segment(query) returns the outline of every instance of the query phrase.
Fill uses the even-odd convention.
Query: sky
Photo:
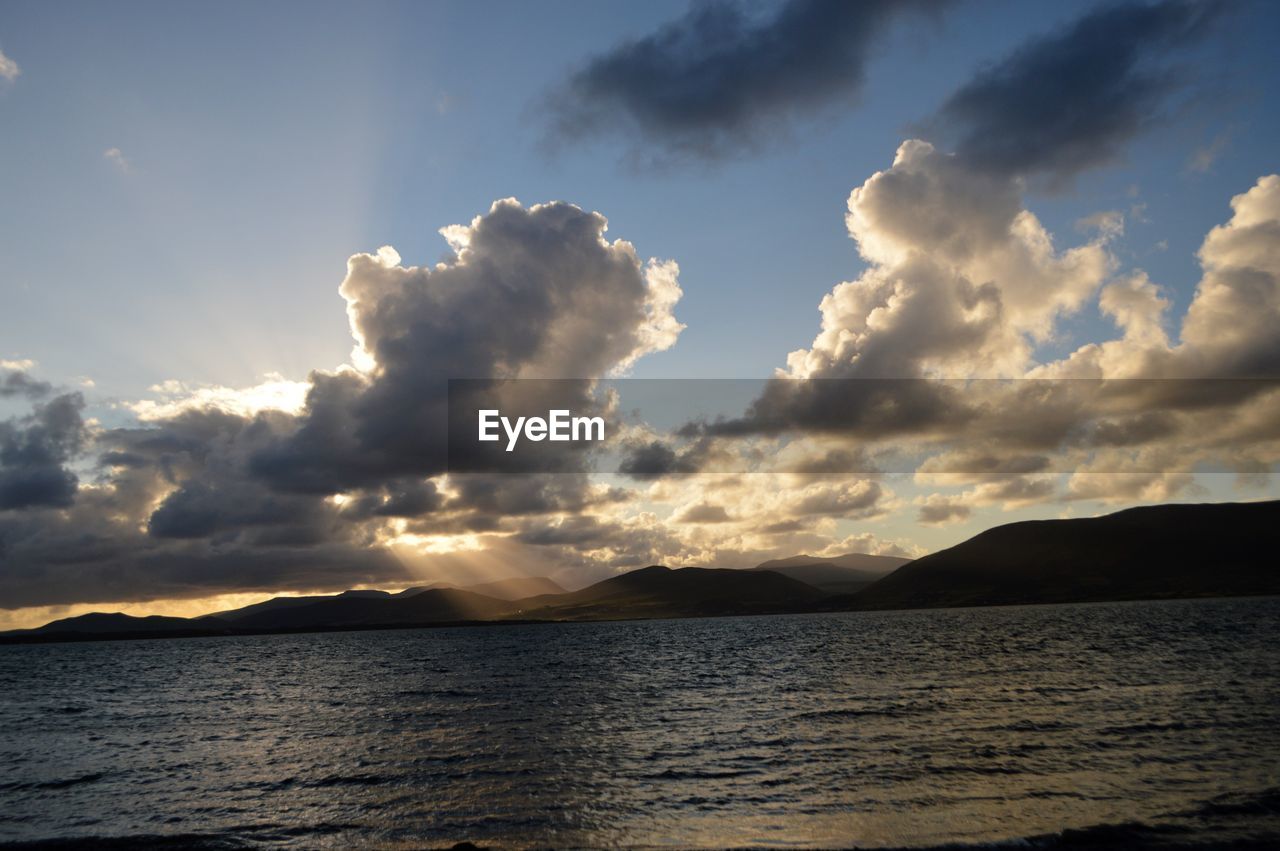
[[[713,465],[787,434],[794,452],[831,450],[812,379],[1027,377],[1234,379],[1278,373],[1280,187],[1275,185],[1280,9],[1264,2],[991,2],[739,3],[47,4],[0,4],[0,628],[96,609],[193,614],[231,599],[544,573],[572,586],[651,562],[740,566],[795,552],[927,553],[1010,519],[1088,515],[1143,502],[1274,497],[1274,399],[1264,391],[1235,393],[1206,407],[1134,396],[1119,413],[1095,398],[1059,400],[1077,414],[1071,427],[1127,436],[1064,449],[1041,404],[994,397],[981,417],[934,397],[927,421],[844,435],[841,452],[929,443],[914,468],[867,474],[870,465],[739,477]],[[671,444],[683,475],[452,478],[429,461],[430,417],[442,403],[432,381],[485,376],[790,379],[728,429],[705,429],[700,443],[661,433],[628,436],[640,447]]]

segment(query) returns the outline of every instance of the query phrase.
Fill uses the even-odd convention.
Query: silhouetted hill
[[[566,593],[566,589],[547,577],[513,577],[511,578],[461,587],[461,590],[509,601],[513,601],[534,596]]]
[[[793,578],[831,594],[848,594],[864,588],[907,563],[910,559],[895,557],[852,553],[833,557],[819,557],[803,555],[764,562],[751,570],[769,570]]]
[[[277,597],[258,603],[231,610],[220,611],[207,616],[232,623],[236,623],[245,618],[262,612],[306,606],[319,602],[328,601],[358,595],[359,592],[347,591],[340,595],[322,595]],[[375,592],[379,595],[390,596],[387,592]]]
[[[34,629],[9,631],[0,635],[12,637],[25,637],[72,638],[92,636],[143,637],[160,634],[168,635],[217,634],[227,631],[227,625],[215,619],[200,621],[180,617],[152,616],[133,616],[120,613],[104,613],[96,612],[54,621]]]
[[[489,620],[503,616],[511,610],[511,603],[466,591],[445,588],[425,590],[409,596],[391,595],[341,595],[313,600],[307,604],[263,609],[236,618],[232,622],[238,629],[287,630],[359,626],[406,625],[432,623]]]
[[[847,581],[853,566],[805,557],[773,563],[777,569],[738,570],[652,566],[619,575],[574,592],[540,594],[513,601],[457,588],[414,588],[394,595],[379,591],[354,591],[332,596],[278,598],[241,609],[196,619],[97,613],[57,621],[36,629],[4,633],[1,642],[374,628],[508,620],[598,620],[848,610],[1020,604],[1280,593],[1280,571],[1272,565],[1280,545],[1280,501],[1238,504],[1171,505],[1136,508],[1096,518],[1022,522],[996,527],[949,549],[915,560],[853,594],[835,595],[783,573],[807,574],[819,581]],[[534,578],[491,583],[490,590],[512,592],[524,582],[547,588],[551,580]]]
[[[1166,505],[1135,508],[1095,518],[1019,522],[993,528],[951,548],[917,559],[871,586],[839,602],[857,609],[887,609],[1268,594],[1280,593],[1280,571],[1275,566],[1280,544],[1280,501],[1248,503]]]
[[[806,566],[826,565],[863,571],[873,574],[885,575],[912,560],[904,557],[876,555],[861,553],[848,553],[842,555],[827,557],[822,557],[802,554],[781,559],[775,559],[761,563],[754,569],[763,570],[776,570]]]
[[[152,615],[148,616],[132,616],[121,613],[99,613],[95,612],[55,621],[33,630],[39,632],[128,632],[161,631],[190,626],[190,622],[187,618]]]
[[[726,569],[688,568],[673,569],[662,566],[651,566],[611,578],[572,593],[540,596],[517,601],[514,617],[540,619],[591,619],[676,617],[738,613],[797,611],[825,596],[820,590],[777,573]]]

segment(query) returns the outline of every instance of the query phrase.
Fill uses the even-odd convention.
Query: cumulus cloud
[[[949,145],[974,166],[999,174],[1044,175],[1060,181],[1082,171],[1118,159],[1131,139],[1167,119],[1172,100],[1194,77],[1178,61],[1181,52],[1204,38],[1228,3],[1185,0],[1152,3],[1135,1],[1103,5],[1062,30],[1033,39],[996,64],[986,67],[950,96],[926,126],[935,129]]]
[[[605,218],[562,203],[527,207],[505,200],[467,225],[444,229],[453,253],[432,266],[406,266],[391,248],[352,257],[342,288],[356,345],[352,366],[312,373],[304,384],[273,377],[245,391],[165,383],[149,405],[133,405],[137,426],[105,429],[83,418],[83,400],[28,376],[29,364],[6,364],[0,388],[31,411],[0,424],[0,552],[8,569],[0,577],[4,606],[194,597],[250,590],[334,590],[350,586],[406,584],[474,564],[519,565],[573,582],[655,562],[744,566],[796,552],[890,551],[918,555],[914,546],[867,531],[902,510],[933,526],[961,522],[986,505],[1010,509],[1057,501],[1169,498],[1194,492],[1194,465],[1211,461],[1253,478],[1280,459],[1280,389],[1274,329],[1280,317],[1280,177],[1266,177],[1232,201],[1232,216],[1208,235],[1199,253],[1205,274],[1180,325],[1161,286],[1137,269],[1120,274],[1104,232],[1062,249],[1023,203],[1019,178],[991,173],[921,142],[906,142],[890,165],[850,193],[847,225],[868,267],[822,300],[822,327],[742,416],[670,435],[633,425],[620,439],[623,475],[599,479],[568,463],[555,474],[458,474],[441,463],[448,379],[471,376],[517,403],[521,378],[549,378],[584,406],[614,404],[596,393],[594,377],[627,370],[641,356],[671,346],[682,327],[673,314],[680,292],[675,264],[642,259],[628,242],[605,239]],[[1042,364],[1036,353],[1057,334],[1060,320],[1090,304],[1116,325],[1116,336]],[[899,496],[876,470],[885,450],[906,448],[922,497]],[[707,473],[722,462],[783,471],[773,475]]]
[[[1205,271],[1183,322],[1181,337],[1184,355],[1199,361],[1201,370],[1237,376],[1261,375],[1272,376],[1280,372],[1280,336],[1275,332],[1280,315],[1280,174],[1262,177],[1254,187],[1232,199],[1233,218],[1227,223],[1211,230],[1198,254]]]
[[[559,384],[563,407],[585,414],[601,403],[591,393],[592,378],[625,372],[640,356],[672,346],[683,327],[672,312],[681,294],[677,266],[671,261],[641,260],[630,242],[605,240],[606,218],[563,202],[524,207],[508,198],[468,224],[441,230],[454,252],[450,258],[431,267],[403,266],[392,248],[352,257],[341,288],[356,344],[353,360],[363,369],[312,375],[305,408],[292,433],[258,452],[252,461],[255,472],[292,491],[328,492],[366,486],[394,476],[440,474],[446,469],[448,379],[583,379]],[[520,384],[507,384],[492,391],[521,394]]]
[[[1060,252],[1037,217],[1022,205],[1018,179],[979,171],[921,141],[907,141],[899,147],[891,168],[877,173],[850,193],[846,223],[868,268],[858,279],[837,285],[821,302],[821,330],[809,348],[790,353],[786,367],[742,418],[711,424],[705,431],[718,435],[773,433],[790,429],[838,432],[868,438],[962,428],[975,415],[971,393],[963,386],[923,378],[1021,377],[1032,364],[1036,345],[1050,339],[1060,318],[1080,310],[1115,266],[1102,238]]]
[[[839,284],[821,301],[822,327],[811,347],[791,353],[786,366],[740,417],[687,425],[682,434],[724,441],[786,440],[824,446],[824,452],[874,459],[885,469],[916,470],[917,484],[967,487],[963,493],[930,495],[918,502],[920,522],[938,524],[963,519],[976,507],[996,504],[1008,509],[1065,499],[1102,499],[1110,486],[1120,500],[1190,492],[1196,464],[1222,464],[1250,477],[1280,461],[1280,428],[1272,417],[1280,406],[1280,348],[1274,330],[1280,320],[1280,177],[1268,176],[1232,201],[1233,216],[1208,234],[1199,254],[1205,273],[1175,337],[1164,290],[1139,269],[1117,275],[1118,261],[1108,248],[1121,219],[1112,212],[1090,218],[1085,227],[1097,235],[1083,245],[1062,250],[1020,199],[1024,181],[976,167],[963,157],[943,154],[925,142],[905,142],[890,167],[851,192],[847,224],[869,268],[853,281]],[[1116,325],[1119,337],[1085,345],[1057,361],[1037,362],[1037,348],[1055,338],[1060,320],[1091,304]],[[1079,472],[1066,487],[1054,474]]]
[[[71,505],[79,479],[65,466],[78,454],[86,439],[86,427],[81,415],[85,402],[79,393],[70,393],[36,405],[30,415],[0,422],[0,511]]]
[[[793,377],[1009,376],[1019,374],[1030,362],[1034,345],[1051,337],[1056,320],[1079,309],[1111,270],[1112,260],[1100,241],[1057,252],[1051,237],[1034,214],[1022,206],[1018,181],[983,173],[921,141],[907,141],[898,150],[891,169],[877,173],[850,194],[846,219],[850,234],[871,268],[857,280],[839,285],[822,301],[823,329],[810,349],[791,353],[787,369]]]
[[[86,442],[79,395],[60,397],[0,429],[0,490],[7,510],[59,505],[65,512],[11,511],[0,525],[0,550],[16,569],[0,580],[5,605],[40,605],[76,601],[172,598],[257,589],[321,589],[413,579],[396,547],[441,535],[520,534],[526,519],[585,512],[620,501],[619,491],[571,474],[544,476],[444,476],[445,410],[450,377],[583,379],[558,383],[590,405],[600,403],[589,393],[595,377],[624,371],[645,354],[671,346],[683,327],[672,314],[681,293],[675,263],[641,259],[629,242],[605,239],[605,217],[562,203],[526,207],[506,199],[473,222],[443,230],[454,254],[431,267],[404,266],[392,249],[352,257],[343,286],[360,366],[312,374],[304,385],[272,374],[259,386],[239,390],[169,382],[152,389],[157,398],[130,404],[140,425],[99,431],[93,438],[100,469],[96,480],[82,486],[64,466]],[[4,379],[6,391],[33,397],[44,388],[25,377]]]
[[[939,10],[947,0],[867,0],[852,4],[837,0],[789,0],[767,19],[757,18],[742,6],[716,0],[695,5],[686,15],[643,37],[618,45],[577,70],[549,100],[548,113],[553,135],[561,140],[602,133],[637,134],[662,148],[669,157],[712,159],[760,145],[796,118],[835,104],[852,102],[862,86],[869,56],[893,19],[912,13]]]

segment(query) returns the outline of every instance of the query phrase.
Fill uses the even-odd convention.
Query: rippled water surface
[[[1280,842],[1280,600],[1221,600],[1204,601],[451,629],[0,647],[0,843],[75,837],[124,837],[139,845],[169,837],[217,845],[422,847],[465,841],[497,846],[702,845],[934,846],[1042,836],[1045,843],[1184,844],[1212,841]]]

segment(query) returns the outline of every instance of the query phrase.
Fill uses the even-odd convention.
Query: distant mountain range
[[[1280,571],[1273,564],[1280,542],[1280,500],[1271,502],[1146,506],[1095,518],[1020,522],[996,527],[958,545],[916,560],[856,554],[827,558],[798,556],[744,569],[646,567],[569,592],[545,577],[517,578],[463,587],[431,586],[398,591],[356,590],[329,596],[283,597],[198,618],[148,617],[95,613],[55,621],[40,628],[0,634],[2,642],[262,633],[528,621],[601,620],[1074,602],[1185,597],[1280,594]]]
[[[834,557],[820,557],[804,555],[764,562],[752,570],[777,572],[820,589],[830,594],[850,594],[868,586],[909,562],[906,558],[853,553]]]

